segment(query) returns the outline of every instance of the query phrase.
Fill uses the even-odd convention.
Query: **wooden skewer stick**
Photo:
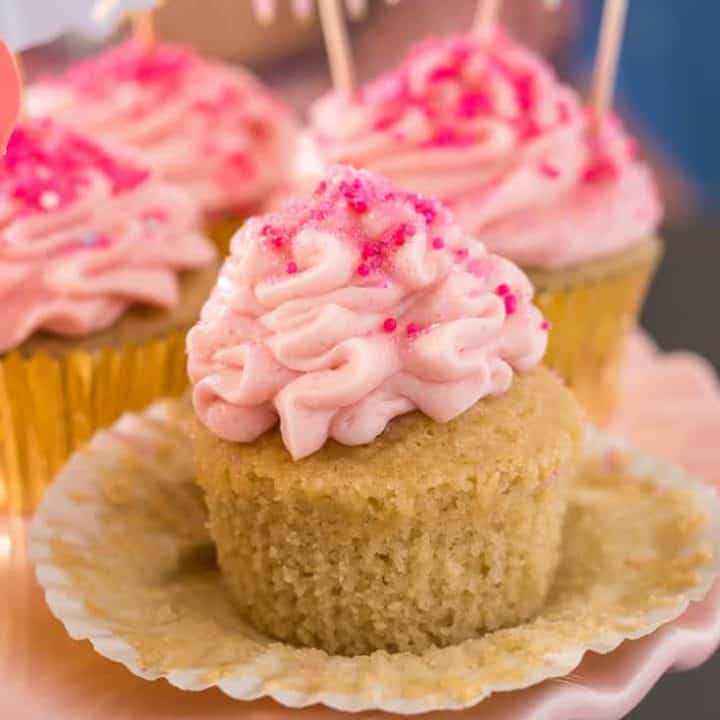
[[[367,12],[367,0],[346,0],[347,11],[350,17],[355,20],[359,20],[365,16]]]
[[[277,12],[277,8],[275,0],[253,0],[255,15],[258,21],[262,25],[269,25],[273,23],[276,17]]]
[[[497,23],[500,13],[502,5],[502,0],[478,0],[473,25],[474,32],[479,33],[483,33]]]
[[[157,40],[155,31],[153,14],[152,10],[145,10],[132,13],[130,19],[133,37],[146,47],[150,47],[154,46]]]
[[[312,19],[314,10],[314,4],[313,0],[292,0],[292,6],[293,14],[299,19],[304,22],[308,22]]]
[[[320,16],[333,83],[337,91],[350,94],[353,90],[354,84],[354,66],[347,31],[342,12],[341,0],[318,0]]]
[[[605,0],[598,50],[595,65],[590,101],[590,105],[595,123],[599,124],[612,106],[627,10],[627,0]]]

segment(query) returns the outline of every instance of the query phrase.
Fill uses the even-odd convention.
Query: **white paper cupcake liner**
[[[720,501],[713,490],[693,480],[682,470],[625,447],[623,442],[594,430],[587,431],[587,469],[573,494],[565,536],[565,550],[556,583],[544,610],[534,620],[447,648],[430,650],[420,655],[378,653],[351,658],[329,656],[320,650],[294,648],[260,636],[236,617],[212,558],[201,494],[193,485],[188,406],[181,401],[163,401],[140,415],[127,415],[73,457],[48,492],[35,519],[30,548],[50,608],[75,639],[88,639],[97,651],[146,679],[164,678],[179,688],[197,690],[215,686],[233,698],[247,700],[268,696],[293,708],[319,703],[345,711],[377,709],[406,714],[471,706],[494,692],[517,690],[573,671],[587,651],[608,653],[626,639],[643,637],[683,614],[689,603],[704,598],[718,570],[720,555]]]

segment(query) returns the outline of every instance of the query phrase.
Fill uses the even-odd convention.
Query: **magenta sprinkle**
[[[430,74],[428,78],[431,82],[439,82],[456,78],[458,75],[458,68],[450,65],[443,65],[435,68]]]
[[[458,105],[458,114],[464,118],[473,118],[480,114],[484,114],[491,113],[493,109],[492,104],[489,99],[484,93],[476,92],[467,92],[461,98]]]
[[[370,269],[365,263],[359,265],[357,269],[357,273],[362,276],[366,276],[369,275]]]
[[[440,237],[436,237],[432,239],[432,245],[433,249],[438,250],[443,249],[445,245],[444,239]]]
[[[403,223],[395,230],[392,237],[395,244],[399,246],[403,246],[407,238],[414,236],[416,231],[414,226],[406,223]]]
[[[294,274],[298,272],[298,267],[296,263],[291,261],[287,264],[286,269],[287,274]]]
[[[461,262],[468,258],[469,251],[467,248],[460,248],[455,250],[456,262]]]
[[[503,297],[507,296],[511,292],[510,287],[505,283],[501,283],[503,284],[498,285],[495,291],[496,295]]]
[[[383,325],[383,331],[387,333],[391,333],[395,331],[397,327],[397,322],[393,317],[389,317],[384,320]]]
[[[510,315],[514,314],[517,308],[517,297],[511,293],[504,296],[504,302],[506,313]]]
[[[406,326],[406,333],[411,336],[414,335],[418,334],[420,332],[420,328],[419,324],[412,322]]]
[[[548,331],[552,329],[552,325],[551,321],[543,320],[540,325],[541,330],[546,331]]]
[[[429,201],[423,199],[416,201],[415,206],[416,211],[423,215],[428,225],[432,224],[437,216],[437,211],[433,204]]]
[[[584,182],[589,183],[600,182],[617,178],[619,172],[615,163],[611,160],[607,158],[600,158],[588,166],[583,173],[582,178]]]
[[[355,212],[359,214],[365,214],[368,210],[368,205],[365,200],[354,198],[350,198],[348,202],[349,207]]]

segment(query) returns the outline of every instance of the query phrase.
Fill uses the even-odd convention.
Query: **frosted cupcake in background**
[[[148,46],[133,38],[89,60],[75,64],[64,75],[39,82],[28,91],[30,112],[52,116],[98,138],[130,144],[141,150],[148,162],[169,181],[182,187],[195,198],[204,212],[208,232],[223,251],[242,219],[253,212],[268,195],[287,180],[295,136],[295,121],[287,107],[246,70],[204,59],[189,49],[161,43]]]
[[[448,645],[532,616],[543,603],[557,564],[563,518],[581,444],[580,412],[573,395],[539,364],[546,346],[548,326],[532,303],[533,289],[523,272],[467,235],[439,203],[399,190],[368,173],[336,167],[309,198],[292,201],[276,212],[249,220],[236,235],[216,286],[187,342],[196,421],[194,440],[198,481],[204,491],[220,566],[240,612],[259,630],[281,640],[350,656],[375,650],[410,651]]]
[[[319,100],[312,109],[310,130],[301,158],[303,168],[342,161],[382,174],[406,188],[438,197],[453,210],[459,223],[493,251],[505,255],[526,270],[536,286],[537,302],[554,328],[545,362],[561,372],[598,422],[607,419],[616,394],[620,358],[627,333],[635,321],[659,254],[660,244],[655,235],[662,215],[655,185],[649,169],[638,160],[636,143],[625,133],[617,117],[610,117],[597,129],[574,91],[557,80],[550,66],[498,29],[483,36],[458,36],[427,40],[412,49],[400,67],[363,87],[351,97],[333,93]]]
[[[125,411],[139,409],[161,396],[179,394],[187,384],[184,366],[184,334],[196,319],[217,274],[215,247],[204,235],[196,204],[184,191],[161,181],[133,155],[97,144],[48,120],[34,120],[17,127],[0,162],[0,447],[0,505],[8,504],[12,509],[29,510],[66,457],[96,429],[109,424]]]

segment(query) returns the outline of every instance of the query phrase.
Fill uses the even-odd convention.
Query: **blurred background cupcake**
[[[626,136],[617,118],[606,118],[596,125],[592,112],[584,110],[575,91],[558,81],[549,65],[494,26],[484,33],[430,38],[413,47],[399,67],[379,76],[350,96],[335,91],[316,102],[311,109],[310,140],[322,163],[346,162],[373,170],[414,191],[438,197],[450,207],[466,230],[493,250],[522,265],[536,285],[538,303],[553,327],[546,363],[563,376],[597,422],[606,422],[614,406],[625,340],[635,322],[660,251],[656,234],[661,214],[655,185],[648,168],[638,161],[636,142]]]
[[[99,145],[45,118],[21,123],[12,136],[0,168],[0,303],[3,309],[0,330],[0,499],[13,510],[30,510],[51,478],[74,448],[126,410],[136,410],[163,396],[179,394],[185,388],[184,335],[195,320],[217,273],[214,245],[204,236],[197,204],[182,190],[164,183],[132,152]]]
[[[532,303],[533,287],[516,265],[487,251],[458,227],[445,207],[419,196],[407,194],[368,173],[338,167],[320,183],[313,196],[247,222],[234,239],[218,283],[188,339],[189,368],[196,414],[195,444],[197,479],[204,491],[220,566],[240,612],[259,630],[281,640],[350,656],[375,651],[414,651],[449,645],[531,617],[543,603],[557,565],[564,513],[582,442],[580,412],[572,394],[545,370],[537,367],[547,344],[547,325]]]
[[[148,163],[168,181],[181,187],[193,196],[204,213],[207,232],[224,252],[231,234],[270,194],[287,181],[296,136],[295,119],[286,105],[245,69],[206,59],[190,48],[157,41],[155,37],[144,38],[138,30],[136,36],[90,58],[73,64],[64,74],[42,78],[30,88],[28,104],[31,114],[49,116],[101,140],[117,141],[137,147]]]

